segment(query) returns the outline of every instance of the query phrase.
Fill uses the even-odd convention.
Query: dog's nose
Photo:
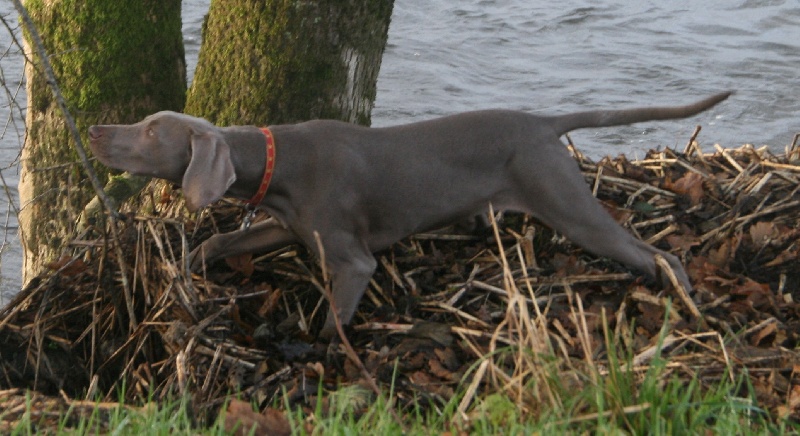
[[[98,126],[94,126],[94,125],[89,127],[88,131],[90,140],[96,140],[101,137],[103,136],[103,132],[101,128]]]

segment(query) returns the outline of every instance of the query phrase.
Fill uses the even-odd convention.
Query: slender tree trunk
[[[128,123],[137,121],[152,112],[164,109],[181,110],[185,100],[186,80],[179,0],[26,0],[25,4],[42,37],[59,84],[81,132],[94,123]],[[23,149],[19,191],[21,205],[20,228],[25,254],[23,277],[24,284],[37,274],[45,264],[59,257],[73,233],[77,215],[94,194],[86,179],[59,111],[34,54],[27,43],[26,54],[34,62],[25,66],[28,103],[26,124],[27,138]],[[108,170],[99,170],[100,175],[108,175]]]
[[[249,124],[264,125],[298,121],[316,118],[332,118],[368,125],[375,97],[377,76],[387,38],[393,0],[331,0],[309,1],[285,0],[212,0],[203,35],[203,43],[196,72],[187,101],[186,112],[204,117],[217,124]]]

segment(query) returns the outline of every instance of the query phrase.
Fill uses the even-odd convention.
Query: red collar
[[[274,171],[275,155],[275,148],[273,135],[268,128],[260,128],[266,138],[266,160],[265,169],[261,183],[256,193],[251,199],[247,201],[247,205],[254,208],[260,204],[266,193],[268,188]]]

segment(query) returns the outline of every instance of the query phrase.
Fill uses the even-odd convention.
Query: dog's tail
[[[686,118],[692,116],[712,107],[730,96],[734,91],[727,91],[686,106],[662,107],[648,107],[619,110],[607,110],[580,112],[553,117],[554,130],[560,135],[579,128],[604,127],[629,124],[646,121]]]

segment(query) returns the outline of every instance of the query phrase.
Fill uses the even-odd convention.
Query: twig
[[[656,264],[660,267],[662,273],[666,274],[682,301],[687,308],[695,318],[699,320],[702,319],[702,315],[688,294],[688,292],[680,282],[672,268],[663,256],[656,254],[655,259]]]
[[[116,218],[120,218],[116,210],[110,200],[106,195],[100,182],[90,162],[84,147],[74,119],[71,115],[56,79],[51,65],[49,61],[49,57],[36,27],[29,15],[27,10],[22,4],[20,0],[12,0],[25,26],[28,31],[41,61],[44,73],[47,78],[47,82],[64,117],[65,121],[75,143],[77,152],[93,187],[97,194],[101,199],[109,212]]]
[[[714,148],[725,158],[727,162],[739,172],[741,173],[745,171],[743,167],[731,156],[729,150],[723,148],[717,144]]]
[[[793,138],[792,142],[786,155],[787,160],[792,160],[794,154],[800,152],[800,133],[796,133]],[[800,158],[800,155],[798,155],[798,158]]]
[[[702,161],[702,152],[696,144],[696,140],[702,128],[700,125],[697,125],[687,144],[684,149],[684,153],[688,158],[692,153],[696,151],[698,153],[696,154]]]
[[[775,162],[767,161],[763,161],[759,163],[764,166],[786,170],[792,171],[796,171],[800,172],[800,165],[796,165],[779,163]]]

